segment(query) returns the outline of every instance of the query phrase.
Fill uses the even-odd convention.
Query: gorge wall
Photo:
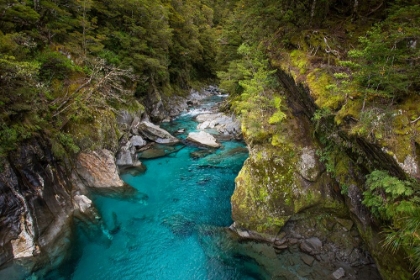
[[[314,121],[314,113],[319,109],[309,87],[294,80],[291,74],[282,69],[278,69],[277,76],[283,88],[283,93],[287,100],[286,119],[273,130],[267,129],[268,123],[260,120],[261,130],[271,131],[263,139],[247,138],[247,132],[250,128],[250,122],[246,116],[242,127],[251,153],[236,180],[236,187],[232,199],[233,228],[243,237],[267,240],[277,248],[284,249],[297,243],[301,251],[311,255],[321,262],[340,263],[344,262],[354,267],[375,262],[384,279],[413,279],[411,267],[405,260],[404,251],[392,252],[383,245],[384,237],[382,230],[367,207],[362,204],[365,180],[365,175],[374,169],[387,170],[393,175],[402,178],[415,175],[411,170],[417,170],[418,161],[412,162],[412,166],[407,168],[388,153],[383,147],[365,138],[349,135],[347,131],[335,125],[333,119],[327,117],[319,122]],[[322,150],[326,144],[320,138],[328,138],[336,150],[334,166],[327,162],[321,162]],[[311,242],[315,238],[319,244],[316,250]],[[415,150],[407,157],[416,158]],[[346,184],[346,191],[342,190],[342,184]]]

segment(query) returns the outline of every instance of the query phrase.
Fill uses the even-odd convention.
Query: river
[[[154,159],[142,160],[147,167],[147,172],[136,176],[129,174],[122,175],[123,180],[138,191],[134,196],[115,196],[93,195],[93,201],[99,212],[104,225],[101,231],[90,232],[86,226],[78,225],[71,257],[61,266],[47,275],[45,279],[72,279],[76,280],[121,279],[264,279],[263,271],[252,259],[241,254],[235,249],[236,239],[227,228],[232,222],[231,217],[230,198],[234,189],[234,180],[248,155],[243,142],[233,141],[224,141],[221,148],[207,155],[207,151],[194,146],[186,146],[166,156]],[[172,133],[182,128],[186,131],[177,137],[184,138],[191,131],[195,131],[197,124],[194,119],[195,114],[206,110],[221,98],[213,96],[199,108],[180,116],[174,121],[163,126]],[[192,152],[204,153],[204,157],[192,156]]]

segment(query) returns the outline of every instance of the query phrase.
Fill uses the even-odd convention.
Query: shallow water
[[[135,188],[138,192],[134,197],[128,198],[94,195],[93,200],[100,213],[104,225],[101,231],[91,232],[82,226],[78,226],[76,239],[71,259],[58,269],[50,273],[45,279],[72,279],[77,280],[116,279],[265,279],[263,270],[251,259],[237,253],[234,249],[234,241],[226,227],[232,223],[231,217],[230,198],[234,189],[234,180],[247,156],[243,143],[233,141],[222,143],[222,147],[203,158],[193,159],[189,154],[200,149],[189,145],[165,157],[143,161],[147,167],[147,171],[143,174],[136,176],[128,174],[122,176],[123,180]],[[192,114],[186,114],[164,127],[172,132],[185,127],[186,133],[177,136],[184,139],[189,131],[194,131],[197,124],[192,118],[196,113],[196,109]]]

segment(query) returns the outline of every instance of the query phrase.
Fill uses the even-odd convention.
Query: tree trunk
[[[312,26],[314,15],[315,17],[316,2],[316,0],[313,0],[311,8],[310,21],[310,25]]]

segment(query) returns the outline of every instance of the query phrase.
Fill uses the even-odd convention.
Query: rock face
[[[120,187],[124,187],[124,183],[120,178],[118,174],[118,170],[115,162],[113,153],[105,149],[88,153],[80,153],[77,159],[77,172],[86,184],[84,185],[94,188],[101,188]]]
[[[271,242],[276,250],[280,252],[286,248],[297,250],[302,254],[301,261],[309,267],[320,265],[329,266],[330,276],[342,262],[353,270],[358,270],[360,266],[370,270],[379,278],[377,270],[369,266],[374,263],[357,229],[351,222],[351,216],[336,181],[327,173],[324,165],[320,162],[316,153],[320,146],[313,138],[313,128],[310,120],[302,112],[302,106],[295,105],[288,111],[286,119],[274,126],[257,118],[263,113],[253,112],[256,117],[242,122],[242,129],[249,147],[249,156],[236,179],[235,191],[231,198],[232,207],[233,229],[243,237]]]
[[[123,168],[134,167],[138,167],[142,165],[142,164],[138,159],[136,150],[136,146],[130,141],[132,140],[128,140],[125,144],[121,145],[120,149],[116,156],[116,165]],[[141,137],[140,138],[142,141]]]
[[[142,121],[144,122],[139,123],[138,127],[139,131],[142,135],[148,139],[160,144],[175,144],[179,142],[179,139],[178,139],[170,134],[170,133],[156,125],[152,123],[147,121]]]
[[[318,179],[320,175],[324,170],[323,166],[320,163],[316,155],[315,154],[315,149],[308,147],[304,147],[297,165],[298,173],[305,179],[309,181],[314,182]]]
[[[59,236],[65,235],[65,224],[69,222],[69,215],[73,209],[70,195],[72,186],[68,180],[66,172],[53,157],[46,141],[38,138],[24,143],[15,153],[11,154],[9,159],[5,164],[0,175],[0,211],[2,219],[0,219],[0,238],[1,242],[0,253],[0,265],[14,258],[30,257],[39,255],[42,250],[46,258],[39,259],[39,263],[52,261],[59,256],[56,254],[62,254],[66,247],[53,248]]]
[[[302,85],[296,84],[292,77],[281,71],[277,72],[286,92],[288,105],[287,118],[273,128],[268,122],[257,118],[264,112],[253,112],[247,120],[243,115],[242,129],[249,147],[250,155],[236,179],[236,187],[231,199],[232,205],[233,229],[242,237],[270,241],[278,251],[297,246],[301,253],[314,257],[316,262],[333,263],[330,277],[350,279],[358,266],[370,268],[374,262],[384,279],[412,279],[412,274],[404,256],[399,253],[392,254],[383,247],[383,237],[376,227],[369,210],[362,204],[365,175],[372,170],[386,170],[395,177],[404,178],[408,175],[416,177],[417,171],[416,156],[406,157],[402,164],[381,146],[362,137],[351,135],[335,126],[334,119],[326,119],[315,125],[311,120],[317,108],[309,90]],[[331,141],[330,145],[338,148],[332,154],[322,155],[328,159],[328,169],[320,162],[315,151],[322,149],[314,135]],[[343,264],[344,273],[333,274]],[[311,264],[311,259],[305,257],[306,264]],[[334,174],[334,178],[329,173]]]
[[[288,139],[281,143],[263,143],[250,146],[249,157],[245,163],[236,180],[236,185],[234,193],[231,199],[232,205],[232,217],[236,224],[240,227],[256,231],[275,235],[287,222],[291,218],[299,214],[304,214],[308,208],[311,214],[324,213],[332,213],[345,216],[347,211],[339,192],[335,191],[336,182],[323,172],[324,168],[318,161],[313,152],[316,148],[310,145],[310,135],[304,132],[309,128],[308,123],[303,120],[289,118],[283,124],[283,133],[288,135]]]
[[[204,146],[216,148],[220,147],[220,144],[216,142],[216,139],[210,134],[206,132],[202,131],[198,132],[191,132],[186,139]]]
[[[373,170],[387,170],[391,175],[401,179],[405,178],[409,175],[418,178],[416,147],[417,143],[412,139],[404,144],[399,143],[387,148],[362,136],[349,135],[348,122],[340,127],[336,125],[333,119],[326,118],[323,122],[317,125],[319,136],[330,140],[338,152],[334,157],[334,171],[336,179],[341,185],[348,187],[343,190],[346,208],[350,211],[351,219],[358,230],[384,279],[412,279],[412,274],[403,252],[391,253],[382,245],[384,236],[378,229],[376,222],[372,220],[373,216],[370,212],[362,203],[365,186],[365,175]],[[294,110],[294,114],[299,114],[310,120],[318,108],[315,101],[317,97],[307,88],[301,84],[297,84],[289,73],[280,70],[276,73],[286,90],[288,102]],[[402,156],[399,150],[408,151],[411,155]],[[399,161],[394,155],[400,154]],[[307,130],[307,134],[311,134],[312,130]]]

